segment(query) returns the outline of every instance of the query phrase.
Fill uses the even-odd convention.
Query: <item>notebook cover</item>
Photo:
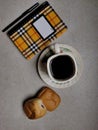
[[[42,50],[50,44],[52,40],[59,37],[61,35],[67,30],[67,26],[65,24],[58,15],[52,7],[46,0],[44,3],[43,3],[39,6],[25,18],[20,22],[17,24],[7,33],[10,38],[13,42],[15,46],[16,46],[26,59],[31,59],[31,58]]]

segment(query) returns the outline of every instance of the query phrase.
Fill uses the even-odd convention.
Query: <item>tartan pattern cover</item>
[[[30,59],[36,54],[45,48],[50,42],[56,38],[57,38],[64,33],[67,29],[66,25],[65,24],[58,15],[55,11],[50,5],[47,1],[46,3],[43,4],[47,6],[44,6],[44,8],[38,12],[37,13],[34,17],[30,17],[30,19],[23,24],[19,28],[17,24],[17,29],[12,28],[14,29],[12,30],[16,30],[14,31],[10,30],[8,33],[8,35],[13,42],[24,56],[26,59]],[[43,16],[52,27],[54,30],[54,32],[45,39],[43,39],[43,38],[33,25],[33,22],[40,18],[41,17]],[[43,28],[44,30],[44,27]]]

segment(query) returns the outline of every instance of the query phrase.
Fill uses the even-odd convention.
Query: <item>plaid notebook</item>
[[[67,29],[66,25],[64,23],[58,15],[54,10],[50,4],[46,1],[40,5],[39,4],[34,8],[33,9],[30,13],[17,24],[13,27],[7,32],[8,35],[15,45],[20,51],[26,59],[30,59],[36,54],[45,48],[50,42],[56,38],[57,38],[64,33]]]

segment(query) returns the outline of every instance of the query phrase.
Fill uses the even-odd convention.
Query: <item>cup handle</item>
[[[56,54],[60,53],[60,49],[59,44],[54,44],[54,50]]]

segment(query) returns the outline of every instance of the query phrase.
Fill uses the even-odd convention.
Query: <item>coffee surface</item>
[[[73,60],[70,56],[66,55],[60,55],[62,56],[58,56],[51,60],[50,65],[50,70],[53,77],[58,80],[65,80],[71,78],[75,73],[75,65]]]

